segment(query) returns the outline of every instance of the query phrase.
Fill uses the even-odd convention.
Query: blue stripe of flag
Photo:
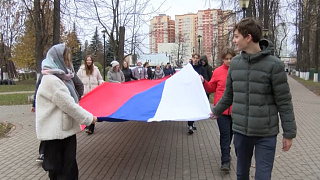
[[[114,113],[104,118],[99,118],[99,121],[105,121],[116,122],[130,120],[142,121],[146,121],[150,118],[154,117],[158,107],[161,100],[162,95],[165,83],[165,81],[145,91],[138,94],[137,94],[130,99]]]

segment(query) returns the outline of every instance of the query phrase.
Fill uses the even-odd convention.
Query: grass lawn
[[[16,85],[0,85],[0,92],[8,92],[27,91],[34,91],[36,87],[36,81],[33,79],[26,79],[28,80],[18,81],[17,80]],[[15,105],[28,104],[31,102],[28,102],[28,95],[31,95],[29,94],[8,94],[4,95],[0,95],[0,105]]]
[[[9,94],[7,95],[0,95],[0,106],[3,105],[15,105],[30,104],[30,102],[28,102],[28,95],[31,95],[29,94]]]
[[[36,83],[35,79],[28,79],[26,80],[14,82],[17,84],[15,85],[0,85],[0,92],[8,92],[25,91],[34,91],[36,87]]]

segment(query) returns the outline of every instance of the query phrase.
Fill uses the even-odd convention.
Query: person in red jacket
[[[223,64],[219,67],[214,70],[211,80],[208,83],[202,76],[201,79],[205,89],[207,93],[211,93],[215,92],[213,105],[215,106],[223,95],[225,88],[228,70],[230,65],[231,60],[236,54],[234,50],[230,48],[225,48],[222,52],[222,56]],[[232,129],[231,106],[226,110],[224,111],[222,115],[218,117],[217,121],[220,133],[220,137],[221,159],[221,171],[230,171],[230,146],[233,135]]]

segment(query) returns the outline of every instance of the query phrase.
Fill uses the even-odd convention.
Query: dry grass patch
[[[0,122],[0,138],[1,138],[5,137],[8,132],[14,127],[13,124],[6,122]]]

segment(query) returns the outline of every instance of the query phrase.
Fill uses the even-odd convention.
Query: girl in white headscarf
[[[74,72],[71,61],[71,54],[70,49],[65,46],[65,44],[59,44],[52,47],[48,52],[46,58],[42,63],[42,72],[43,76],[36,95],[36,130],[37,138],[42,141],[45,141],[43,166],[44,170],[49,171],[49,179],[78,179],[78,170],[76,158],[76,150],[77,144],[76,135],[81,129],[80,124],[89,125],[96,122],[97,118],[77,104],[79,100],[72,79],[74,75]]]

